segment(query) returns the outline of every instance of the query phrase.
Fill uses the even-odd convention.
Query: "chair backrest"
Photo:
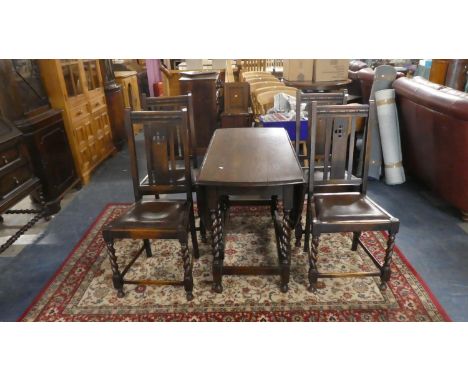
[[[277,80],[279,83],[279,80],[275,77],[271,75],[260,75],[256,76],[252,76],[244,78],[244,82],[247,82],[251,84],[253,83],[265,81],[273,81]]]
[[[360,177],[352,176],[356,123],[356,118],[365,118],[367,124],[372,124],[375,118],[375,106],[373,101],[368,105],[318,105],[318,101],[313,101],[308,107],[309,116],[308,121],[310,132],[310,143],[309,160],[310,168],[308,178],[308,192],[313,193],[314,181],[314,174],[317,169],[323,171],[323,178],[314,182],[318,184],[342,187],[343,185],[350,186],[360,186],[360,192],[364,195],[367,191],[367,177],[369,165],[370,147],[370,129],[366,129],[363,138],[364,164],[362,173]],[[323,166],[316,165],[315,159],[315,153],[318,119],[323,119],[325,123],[324,159]]]
[[[147,97],[145,93],[143,93],[141,102],[142,106],[142,110],[151,111],[176,111],[178,110],[187,109],[188,114],[189,134],[189,143],[190,153],[195,167],[197,168],[198,166],[196,151],[197,144],[196,137],[196,133],[194,123],[193,100],[192,94],[183,95],[168,97]],[[180,158],[182,155],[182,149],[180,139],[180,133],[177,133],[177,140],[178,148],[177,152]]]
[[[320,105],[347,105],[348,94],[346,88],[343,92],[331,93],[304,93],[298,88],[296,96],[296,137],[300,137],[300,122],[301,124],[300,115],[301,106],[304,102],[306,105],[306,111],[308,106],[311,102],[316,101]],[[296,152],[299,156],[299,139],[296,139],[295,146]],[[310,136],[310,128],[307,135]]]
[[[241,69],[243,72],[258,71],[265,71],[266,69],[266,59],[241,59]]]
[[[286,88],[286,84],[285,86],[282,82],[277,82],[275,85],[265,86],[255,89],[257,90],[251,91],[251,100],[253,109],[255,114],[258,114],[258,110],[261,108],[257,100],[257,96],[262,93],[274,91],[280,91]],[[264,83],[257,83],[261,85],[266,84]]]
[[[132,111],[126,107],[125,112],[125,125],[127,133],[135,200],[140,200],[145,195],[176,193],[186,192],[189,201],[192,197],[191,171],[189,149],[189,137],[187,109],[175,111]],[[134,129],[137,124],[143,125],[144,141],[147,175],[140,181],[137,150],[134,133]],[[179,169],[176,153],[177,144],[176,136],[179,131],[183,154],[183,167]]]
[[[285,84],[277,80],[268,80],[270,79],[267,80],[250,84],[250,92],[252,93],[257,89],[265,87],[276,86],[286,86]]]
[[[276,94],[283,93],[293,96],[297,95],[296,94],[297,90],[298,89],[290,87],[281,87],[281,88],[274,90],[261,93],[257,95],[256,100],[258,104],[260,110],[259,111],[260,114],[265,114],[269,108],[273,107],[274,103],[274,97]]]

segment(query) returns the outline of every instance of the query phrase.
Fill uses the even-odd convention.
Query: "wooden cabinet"
[[[65,128],[61,110],[51,109],[41,79],[37,60],[23,59],[16,60],[0,60],[0,81],[3,85],[0,89],[0,112],[12,122],[14,126],[23,133],[23,141],[26,146],[30,156],[32,166],[35,176],[39,178],[42,186],[44,200],[48,206],[49,213],[54,214],[60,210],[60,202],[66,191],[78,182],[74,164]],[[34,199],[39,200],[38,194]],[[11,162],[12,158],[6,158]]]
[[[39,179],[34,176],[33,171],[27,149],[24,144],[22,134],[9,122],[5,120],[0,115],[0,214],[6,211],[25,197],[40,188]]]
[[[137,73],[136,71],[115,71],[114,73],[116,81],[122,88],[124,100],[125,107],[128,107],[134,110],[141,110],[141,106],[139,92]]]
[[[63,109],[66,132],[71,148],[76,169],[79,176],[84,184],[88,183],[93,170],[116,150],[113,143],[99,62],[93,59],[85,60],[69,60],[39,60],[43,80],[52,106]]]
[[[198,155],[204,155],[214,132],[217,127],[218,114],[217,95],[217,87],[218,73],[211,73],[192,76],[182,76],[180,79],[180,90],[182,95],[191,92],[193,97],[194,125],[196,134],[197,152]]]

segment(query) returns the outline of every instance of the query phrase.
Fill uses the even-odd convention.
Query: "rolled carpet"
[[[395,93],[394,89],[386,89],[375,92],[375,97],[382,150],[385,168],[385,180],[386,184],[393,185],[400,184],[405,182],[405,175],[402,160],[401,144],[398,117],[395,101]]]

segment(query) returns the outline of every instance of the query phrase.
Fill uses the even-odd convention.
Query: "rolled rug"
[[[377,109],[377,114],[384,162],[385,174],[385,184],[392,185],[400,184],[405,182],[405,175],[402,163],[402,158],[400,134],[399,127],[397,110],[395,102],[395,93],[394,89],[387,89],[374,92]]]
[[[381,174],[382,160],[382,152],[380,134],[377,121],[376,120],[374,126],[367,126],[372,130],[371,138],[370,157],[368,175],[369,178],[379,179]],[[385,89],[391,88],[393,82],[396,78],[397,73],[394,67],[387,65],[381,65],[375,69],[374,75],[374,79],[371,90],[370,100],[375,100],[375,92]],[[363,152],[361,149],[358,170],[361,174],[363,162]]]

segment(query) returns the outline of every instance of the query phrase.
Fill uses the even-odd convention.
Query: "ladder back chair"
[[[311,248],[308,252],[309,260],[309,270],[308,274],[310,291],[316,291],[318,277],[358,277],[379,276],[381,280],[380,289],[385,288],[391,274],[391,266],[395,237],[399,229],[399,220],[391,215],[367,197],[367,177],[369,168],[371,129],[365,129],[363,145],[364,153],[364,164],[360,179],[352,176],[352,167],[354,151],[354,139],[356,128],[356,119],[365,117],[367,125],[373,123],[376,116],[374,100],[368,105],[318,105],[317,101],[313,101],[309,106],[310,146],[309,160],[310,166],[308,177],[308,195],[306,219],[306,242],[312,235]],[[344,232],[353,232],[351,251],[356,251],[359,244],[378,269],[377,271],[337,273],[327,272],[319,272],[317,267],[319,240],[322,233],[341,233]],[[385,230],[389,233],[383,262],[379,260],[363,243],[360,239],[361,231],[380,231]],[[318,122],[322,117],[325,121],[324,161],[322,178],[317,181],[314,176],[316,139]],[[359,191],[343,192],[316,192],[316,186],[326,184],[332,187],[339,187],[344,184],[359,186]]]
[[[152,285],[184,285],[187,300],[191,300],[193,296],[192,257],[189,253],[188,242],[188,235],[191,234],[194,258],[199,257],[193,210],[192,183],[190,169],[188,119],[187,110],[175,111],[132,111],[125,109],[125,122],[128,138],[130,160],[135,202],[124,214],[105,225],[102,232],[106,244],[113,275],[113,284],[119,298],[124,296],[123,284]],[[144,250],[148,258],[152,256],[150,240],[156,239],[174,239],[180,242],[184,273],[184,281],[154,280],[150,279],[136,280],[129,280],[124,277]],[[143,244],[134,257],[121,270],[114,245],[115,239],[124,239],[143,240]],[[133,132],[135,124],[143,124],[144,140],[144,147],[147,175],[140,182],[137,149]],[[166,194],[175,193],[186,193],[186,200],[143,200],[144,195],[152,195],[160,193]],[[183,150],[184,169],[178,168],[175,154],[177,128],[179,129]]]
[[[198,158],[196,148],[197,147],[196,134],[194,123],[193,104],[193,97],[191,93],[183,95],[168,97],[148,97],[143,92],[142,99],[142,109],[149,111],[179,111],[177,110],[187,109],[188,117],[189,139],[189,144],[188,146],[191,160],[192,170],[192,189],[197,195],[197,204],[200,211],[202,208],[203,199],[200,195],[195,183],[199,171]],[[177,153],[176,160],[183,160],[183,154],[181,138],[178,127],[176,136],[177,142]],[[200,232],[202,242],[206,243],[206,231],[202,219],[200,219],[200,225],[195,229]],[[159,200],[159,193],[154,196]]]
[[[296,96],[296,134],[295,149],[299,160],[304,171],[304,177],[307,179],[309,171],[309,160],[308,153],[310,149],[308,145],[311,133],[310,128],[310,124],[308,124],[307,139],[304,141],[296,138],[300,137],[301,113],[301,105],[305,103],[305,110],[307,110],[310,104],[314,101],[316,101],[318,105],[346,105],[348,96],[347,91],[332,93],[304,93],[298,88]],[[325,130],[323,124],[324,120],[319,120],[317,128],[315,152],[315,160],[317,160],[317,156],[319,155],[323,156],[323,147],[325,134]],[[300,247],[302,235],[306,232],[305,231],[299,218],[298,224],[295,229],[296,247]],[[314,175],[318,181],[322,173],[316,164]],[[308,251],[308,242],[306,239],[305,244],[305,251]],[[326,186],[316,186],[316,192],[319,187],[324,187]]]
[[[265,71],[266,69],[266,59],[241,59],[237,61],[240,62],[239,68],[241,72],[261,71]]]

